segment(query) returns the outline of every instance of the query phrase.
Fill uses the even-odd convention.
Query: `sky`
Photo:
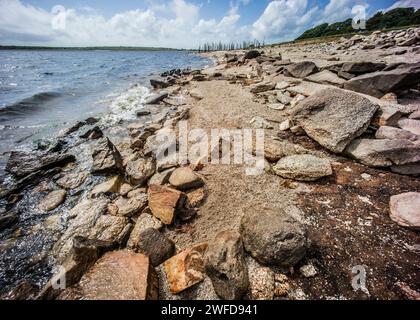
[[[255,40],[267,43],[273,43],[295,39],[307,29],[324,22],[336,22],[357,16],[353,8],[364,8],[367,18],[379,11],[385,11],[397,7],[413,7],[420,8],[420,0],[278,0],[272,1],[264,0],[87,0],[0,0],[0,44],[5,45],[77,46],[145,46],[179,48],[196,48],[204,42],[221,41],[225,43]]]

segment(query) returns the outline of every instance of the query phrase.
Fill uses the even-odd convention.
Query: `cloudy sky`
[[[262,0],[108,0],[0,0],[0,44],[60,46],[154,46],[180,48],[195,48],[205,41],[220,41],[224,42],[250,40],[255,39],[269,43],[294,39],[308,28],[323,22],[337,22],[353,16],[352,9],[355,5],[364,5],[368,16],[379,10],[388,10],[395,7],[420,6],[420,0],[278,0],[274,1]]]

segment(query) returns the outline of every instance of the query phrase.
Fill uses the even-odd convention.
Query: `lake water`
[[[9,150],[30,146],[36,140],[49,137],[71,123],[92,116],[105,116],[108,124],[135,116],[135,111],[141,108],[143,100],[149,93],[149,78],[168,70],[178,68],[200,68],[211,63],[208,59],[183,51],[135,51],[103,50],[90,51],[28,50],[0,50],[0,163],[4,164]]]

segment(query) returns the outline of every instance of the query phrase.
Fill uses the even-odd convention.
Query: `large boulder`
[[[332,170],[331,165],[329,160],[317,157],[312,155],[306,154],[299,155],[293,155],[285,157],[279,160],[276,165],[272,167],[272,170],[278,175],[284,178],[292,179],[302,181],[314,181],[326,176],[332,175]]]
[[[253,257],[261,263],[265,265],[277,265],[283,267],[291,267],[300,261],[306,253],[308,242],[305,230],[300,222],[289,214],[285,208],[279,209],[263,208],[259,209],[255,208],[249,208],[245,213],[241,221],[241,227],[240,227],[245,249]]]
[[[420,230],[420,192],[409,192],[407,193],[401,194],[391,197],[390,202],[390,215],[391,219],[401,226],[410,228],[416,230]]]
[[[163,264],[170,290],[173,294],[177,294],[204,280],[204,254],[207,248],[206,242],[201,244],[198,244],[181,252],[164,262]]]
[[[39,170],[46,170],[51,169],[57,167],[61,167],[65,165],[70,162],[73,162],[77,159],[72,155],[68,154],[46,153],[35,152],[17,151],[12,151],[8,160],[5,170],[13,175],[18,178],[24,177]]]
[[[95,263],[91,269],[85,273],[77,285],[68,289],[59,296],[58,299],[69,300],[155,300],[158,298],[158,286],[156,274],[151,266],[148,258],[142,254],[125,251],[114,251],[107,253]]]
[[[302,127],[306,134],[323,146],[333,152],[341,153],[351,141],[366,131],[378,107],[378,106],[367,99],[357,94],[339,89],[325,89],[304,100],[298,105],[296,110],[293,115],[295,122]]]
[[[105,137],[99,140],[97,146],[92,154],[93,160],[92,173],[102,174],[103,173],[112,173],[122,171],[123,165],[121,154],[115,146],[109,139]]]
[[[413,164],[420,161],[420,145],[408,140],[394,139],[395,140],[385,139],[356,139],[349,145],[345,151],[345,153],[366,165],[374,167],[388,167],[396,165],[402,165]]]
[[[420,83],[420,63],[414,63],[416,64],[403,65],[392,70],[376,72],[362,75],[349,80],[344,86],[345,89],[351,90],[367,94],[379,98],[390,92],[396,92],[413,87]]]
[[[315,64],[315,63],[308,61],[304,61],[302,62],[294,63],[287,66],[287,70],[286,68],[287,73],[296,78],[304,78],[313,74],[317,72],[318,72],[318,68]]]
[[[240,234],[236,231],[225,231],[218,234],[212,242],[211,241],[205,255],[205,271],[212,281],[215,291],[219,297],[225,300],[236,300],[241,299],[246,292],[248,287],[248,273],[242,241]]]

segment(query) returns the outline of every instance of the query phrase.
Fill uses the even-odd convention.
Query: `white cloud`
[[[383,11],[387,11],[400,7],[413,7],[417,9],[420,9],[420,1],[418,0],[402,0],[395,2],[393,5]]]

